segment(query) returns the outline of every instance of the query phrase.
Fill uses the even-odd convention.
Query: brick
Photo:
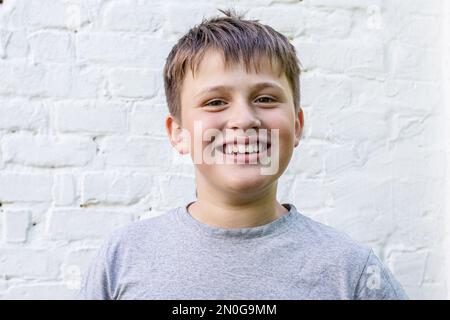
[[[287,37],[293,37],[304,31],[306,26],[306,21],[305,17],[307,14],[302,6],[288,6],[281,4],[280,5],[266,6],[255,6],[250,8],[246,14],[246,18],[251,19],[258,19],[263,23],[269,25]],[[292,23],[292,19],[286,19],[287,16],[294,16],[298,18],[297,23]],[[274,11],[278,12],[278,14],[274,15]]]
[[[183,1],[178,0],[168,2],[165,10],[166,22],[164,30],[167,35],[173,35],[171,34],[179,35],[183,34],[189,30],[192,26],[192,21],[200,21],[204,18],[221,14],[213,4],[205,3],[200,4],[202,5],[194,5],[187,7]],[[190,19],[186,19],[187,16]]]
[[[51,191],[53,180],[51,175],[47,173],[29,173],[7,172],[2,172],[0,175],[0,201],[8,202],[35,201],[45,201],[43,202],[51,201]]]
[[[136,218],[136,220],[142,220],[158,216],[165,213],[165,210],[156,210],[152,208],[151,210],[145,209],[147,210],[142,210],[142,211],[137,213]]]
[[[357,155],[355,150],[350,146],[343,145],[334,147],[330,146],[324,151],[323,155],[324,161],[324,165],[326,173],[331,176],[337,176],[340,174],[344,174],[358,165]]]
[[[155,96],[160,89],[161,83],[160,79],[162,74],[158,71],[154,71],[146,69],[114,69],[110,74],[110,88],[111,92],[114,97],[130,97],[147,98]]]
[[[277,196],[277,200],[281,203],[287,202],[291,202],[292,196],[293,185],[295,177],[296,176],[290,175],[286,174],[281,175],[278,181]]]
[[[88,269],[95,255],[98,251],[99,247],[83,247],[85,246],[72,249],[65,255],[63,265],[62,263],[61,268],[65,285],[70,289],[79,289],[84,280],[84,278],[87,274]]]
[[[397,250],[392,250],[390,253],[390,267],[391,271],[395,274],[396,278],[403,284],[413,286],[420,286],[422,282],[425,275],[426,267],[429,254],[426,250],[421,250],[418,252],[408,252]]]
[[[352,82],[347,77],[332,75],[332,76],[316,74],[311,75],[305,75],[302,80],[301,85],[302,86],[301,93],[302,93],[301,100],[302,105],[312,106],[314,110],[319,109],[325,111],[329,111],[331,107],[332,109],[337,110],[350,107],[352,100],[352,94],[356,94],[352,89]]]
[[[303,0],[303,4],[306,6],[322,7],[339,8],[353,9],[362,8],[366,8],[369,6],[383,6],[383,0]]]
[[[154,137],[167,137],[167,133],[165,125],[165,121],[168,113],[168,107],[164,104],[149,102],[145,102],[136,102],[133,107],[132,111],[130,115],[130,130],[131,134],[136,135],[148,135]]]
[[[0,94],[45,98],[45,97],[70,98],[95,98],[99,92],[101,87],[102,75],[99,69],[91,66],[52,64],[52,66],[38,63],[32,65],[28,65],[17,63],[5,63],[0,60],[0,73],[4,76],[0,90]]]
[[[32,95],[39,95],[42,91],[42,86],[41,82],[45,75],[45,69],[41,65],[29,66],[18,64],[7,63],[0,60],[0,74],[2,74],[2,84],[0,87],[0,94]]]
[[[366,112],[366,111],[379,113],[392,112],[389,108],[388,104],[386,100],[390,93],[389,92],[391,88],[389,84],[389,80],[383,81],[373,81],[373,79],[354,77],[350,79],[351,93],[351,102],[348,108],[342,110],[348,111],[353,109],[356,112]]]
[[[70,300],[74,299],[76,291],[75,289],[70,289],[66,284],[62,283],[40,283],[36,284],[22,284],[14,286],[8,289],[7,293],[8,299],[27,300]]]
[[[352,12],[347,10],[336,9],[332,11],[312,11],[308,13],[307,18],[305,24],[304,33],[313,35],[316,37],[320,37],[320,39],[327,38],[343,38],[348,36],[352,30],[353,22]]]
[[[6,46],[9,39],[11,33],[4,30],[0,30],[0,58],[3,59],[6,57]]]
[[[167,139],[158,139],[146,137],[107,137],[99,142],[100,147],[99,158],[102,158],[107,166],[140,167],[154,167],[163,170],[167,169],[170,165],[171,153],[171,146]]]
[[[89,65],[75,65],[71,67],[71,79],[68,94],[63,98],[73,98],[82,99],[95,98],[102,95],[103,75],[101,68]]]
[[[76,196],[76,183],[74,175],[65,173],[58,173],[54,175],[54,183],[52,191],[53,191],[53,202],[55,206],[66,206],[71,205],[74,203]]]
[[[11,1],[7,2],[3,1],[2,8],[0,15],[0,26],[2,30],[11,29],[20,29],[23,25],[22,20],[22,11],[15,9],[18,7],[19,1]]]
[[[2,157],[1,150],[0,151],[0,169],[3,169],[5,166],[5,164]]]
[[[77,36],[76,42],[78,62],[85,62],[105,63],[116,66],[156,68],[161,69],[168,54],[173,44],[168,41],[146,35],[130,35],[102,32],[96,32],[84,33],[80,32]]]
[[[6,291],[8,287],[8,283],[7,281],[2,279],[1,281],[0,279],[0,299],[4,300],[3,299],[3,295]]]
[[[70,250],[64,257],[64,261],[61,267],[64,270],[68,271],[68,273],[74,272],[78,267],[82,275],[86,273],[92,260],[100,247],[79,247]]]
[[[72,71],[70,66],[57,64],[51,66],[39,64],[25,64],[5,62],[0,61],[0,74],[2,74],[2,86],[0,86],[0,94],[10,94],[37,97],[65,97],[70,91],[70,84],[72,81]]]
[[[420,82],[408,79],[400,79],[394,78],[387,81],[384,86],[386,95],[389,102],[397,105],[396,110],[398,110],[399,106],[403,106],[409,110],[413,109],[418,110],[431,111],[435,109],[439,106],[441,97],[439,93],[440,91],[440,86],[434,83]]]
[[[132,222],[132,215],[121,212],[116,212],[103,209],[83,209],[55,209],[51,210],[48,220],[46,235],[51,240],[65,240],[69,241],[91,239],[99,239],[103,238],[116,229]]]
[[[142,198],[156,193],[153,180],[152,175],[133,172],[128,173],[116,172],[94,172],[84,174],[83,179],[83,185],[82,204],[105,204],[128,205],[139,202]]]
[[[331,135],[331,130],[329,125],[326,119],[326,112],[319,109],[309,108],[304,108],[304,114],[305,126],[303,130],[303,135],[304,139],[309,139],[313,138],[314,139],[325,140],[329,139],[330,133]]]
[[[406,5],[401,1],[397,0],[390,3],[390,9],[394,12],[400,13],[401,12],[403,16],[410,14],[437,16],[442,13],[442,4],[446,0],[430,0],[425,3],[419,0],[412,0],[408,1],[408,5]]]
[[[328,120],[332,134],[331,135],[334,140],[340,142],[357,142],[366,140],[374,143],[381,142],[389,137],[389,130],[387,121],[388,117],[387,112],[365,112],[351,113],[344,112],[329,114]]]
[[[94,142],[90,139],[86,137],[68,136],[34,136],[22,134],[17,134],[4,137],[2,143],[2,150],[5,163],[18,163],[26,165],[45,167],[61,167],[84,166],[91,162],[96,152],[96,147]]]
[[[294,149],[292,157],[286,170],[286,174],[298,174],[302,173],[306,175],[306,177],[312,178],[317,176],[323,172],[323,165],[324,159],[323,159],[325,152],[328,148],[328,146],[324,144],[319,144],[311,142],[308,138],[304,138],[305,140],[301,140],[299,145]]]
[[[385,35],[384,31],[391,32],[390,22],[397,20],[391,18],[384,7],[385,6],[372,5],[368,5],[358,10],[352,10],[352,27],[349,35],[350,38],[359,39],[362,41],[369,41],[372,39],[377,39],[379,42]]]
[[[101,21],[100,17],[105,4],[103,0],[85,0],[72,2],[67,3],[66,14],[66,25],[68,29],[76,31],[80,31],[83,26],[90,26],[96,30],[101,28]]]
[[[20,1],[20,9],[24,11],[22,11],[23,17],[23,21],[26,25],[31,26],[36,28],[49,27],[55,27],[64,28],[66,25],[66,5],[63,1],[59,0],[29,0],[27,1]]]
[[[3,58],[14,59],[26,58],[29,51],[29,47],[27,39],[27,35],[25,31],[21,30],[7,31],[5,30],[0,33],[2,39],[4,54],[0,54]]]
[[[16,210],[12,211],[8,210],[3,213],[4,242],[15,243],[26,242],[27,238],[27,232],[29,227],[30,221],[30,212],[23,210]]]
[[[363,168],[358,170],[354,168],[350,170],[346,170],[345,175],[346,179],[342,179],[338,176],[326,175],[323,184],[332,200],[331,202],[336,212],[343,212],[344,217],[330,217],[330,221],[338,220],[343,223],[351,217],[364,215],[361,212],[361,208],[376,208],[381,212],[389,212],[389,201],[392,201],[392,195],[390,192],[389,182],[390,178],[386,177],[382,179],[377,179]]]
[[[43,62],[69,62],[73,60],[75,55],[75,50],[73,40],[71,34],[67,32],[41,31],[30,34],[28,38],[30,45],[34,61]]]
[[[174,207],[179,206],[184,204],[186,198],[195,198],[195,179],[191,177],[182,176],[178,175],[168,175],[164,176],[157,176],[157,181],[158,185],[161,195],[161,206],[168,207]]]
[[[120,103],[101,101],[78,101],[74,102],[70,101],[66,101],[56,104],[56,126],[59,132],[64,132],[77,133],[81,132],[98,133],[125,133],[127,130],[127,106]]]
[[[58,271],[56,260],[47,249],[42,249],[20,248],[20,251],[16,248],[0,248],[0,274],[8,277],[37,278],[43,278],[55,276],[57,275]]]
[[[397,35],[399,42],[403,43],[407,45],[411,45],[424,48],[431,48],[433,47],[438,48],[440,41],[440,27],[439,20],[434,17],[428,16],[410,15],[403,18],[399,23]]]
[[[323,70],[334,73],[345,73],[351,75],[355,75],[372,78],[384,76],[386,71],[384,48],[384,44],[376,41],[364,42],[349,39],[337,40],[330,40],[321,42],[311,41],[306,41],[299,39],[294,39],[293,43],[297,51],[300,60],[305,70],[316,69]]]
[[[417,80],[419,79],[427,81],[431,81],[438,80],[440,76],[440,62],[441,57],[439,51],[425,48],[417,48],[419,47],[403,44],[394,44],[392,47],[392,57],[391,63],[393,66],[393,72],[398,79]]]
[[[319,208],[325,206],[325,202],[327,198],[327,191],[322,185],[324,184],[318,179],[305,179],[300,177],[296,177],[293,184],[292,191],[292,198],[295,199],[295,202],[301,204],[301,209],[310,209]],[[304,190],[308,190],[307,194]]]
[[[142,31],[140,32],[148,31],[155,32],[163,26],[164,21],[161,12],[164,9],[161,3],[154,3],[131,0],[125,0],[127,1],[112,2],[105,7],[103,15],[103,26],[109,30],[122,31]]]
[[[410,231],[420,224],[424,227],[428,225],[424,232],[420,231],[414,233],[423,235],[426,231],[430,232],[434,227],[425,216],[430,215],[436,219],[436,215],[442,211],[436,201],[445,197],[445,189],[443,189],[444,182],[437,177],[439,173],[439,167],[430,174],[423,169],[414,170],[414,165],[420,162],[418,158],[422,156],[424,159],[423,152],[416,155],[411,151],[408,157],[404,156],[402,162],[394,163],[391,170],[395,179],[391,182],[390,192],[392,196],[391,209],[395,215],[403,214],[402,226],[405,228],[399,233],[404,235],[402,242],[408,245],[417,244],[417,240],[429,243],[431,239],[426,239],[426,237],[417,237],[417,235],[407,233],[406,230]],[[413,202],[414,206],[408,209],[408,212],[402,213],[403,208],[401,204]],[[426,159],[426,165],[436,165],[437,161]],[[407,175],[414,176],[414,180],[409,180]]]
[[[426,126],[423,121],[429,116],[425,110],[410,110],[397,108],[397,112],[392,116],[392,123],[391,138],[395,140],[402,139],[411,139],[422,134]]]
[[[0,114],[2,115],[0,118],[0,129],[13,130],[25,130],[42,131],[48,124],[48,115],[42,103],[38,101],[31,101],[27,99],[19,98],[14,98],[8,99],[4,98],[0,98]]]
[[[168,140],[164,121],[168,112],[163,88],[162,67],[172,46],[193,24],[213,15],[222,16],[215,2],[185,4],[183,0],[161,1],[123,0],[119,1],[90,0],[14,0],[0,5],[0,211],[0,299],[70,299],[99,244],[110,231],[135,219],[149,218],[195,198],[195,170],[189,155],[179,157]],[[277,198],[286,202],[293,202],[302,213],[346,232],[356,240],[374,248],[388,264],[412,298],[441,298],[446,296],[446,266],[441,263],[447,254],[445,215],[448,190],[445,174],[448,161],[445,145],[447,134],[448,68],[450,6],[446,0],[398,0],[256,0],[236,2],[247,19],[257,19],[287,36],[295,46],[303,67],[301,101],[305,114],[304,135],[278,185]],[[80,157],[71,157],[70,145],[57,146],[56,140],[37,140],[54,134],[83,140],[94,148],[92,157],[82,168]],[[10,137],[29,136],[27,144]],[[66,168],[65,157],[75,163]]]

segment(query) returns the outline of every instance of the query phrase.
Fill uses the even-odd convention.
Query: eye
[[[218,102],[222,102],[224,101],[220,100],[215,99],[217,100],[212,100],[205,104],[205,106],[221,106],[216,104],[214,105],[213,103]]]
[[[268,99],[273,101],[271,102],[275,102],[276,100],[272,98],[267,96],[264,96],[259,98],[256,100],[264,99]],[[268,101],[267,100],[264,102],[261,103],[269,103],[272,101]]]

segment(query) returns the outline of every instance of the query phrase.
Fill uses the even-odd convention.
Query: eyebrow
[[[263,82],[253,85],[252,88],[254,90],[259,90],[265,88],[275,88],[284,91],[282,87],[279,85],[273,82]],[[234,88],[233,86],[220,85],[216,86],[209,87],[202,91],[195,95],[197,97],[206,93],[222,90],[230,90]]]

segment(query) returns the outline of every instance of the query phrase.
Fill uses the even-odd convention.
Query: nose
[[[233,106],[232,111],[228,123],[227,128],[234,129],[240,129],[245,130],[260,127],[261,123],[260,119],[256,116],[254,108],[246,102],[238,102]]]

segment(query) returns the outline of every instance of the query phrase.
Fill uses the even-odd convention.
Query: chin
[[[222,182],[223,181],[227,187],[227,188],[236,192],[247,192],[251,191],[254,192],[265,187],[273,181],[269,178],[271,177],[259,175],[252,177],[248,175],[243,175],[234,177],[228,176],[223,178]]]

